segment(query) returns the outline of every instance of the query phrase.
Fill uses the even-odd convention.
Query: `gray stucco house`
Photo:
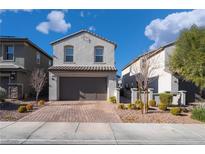
[[[80,31],[62,38],[55,41],[50,44],[53,46],[53,66],[49,68],[49,99],[52,100],[105,100],[110,97],[114,95],[114,91],[116,87],[116,83],[115,79],[116,75],[115,60],[115,54],[116,44],[113,42],[93,33],[86,30],[82,30]]]
[[[33,93],[30,82],[31,74],[32,70],[36,68],[41,68],[47,71],[48,67],[52,65],[52,57],[48,55],[48,54],[27,38],[23,38],[11,37],[7,36],[5,37],[0,37],[0,87],[4,88],[7,92],[8,98],[16,98],[20,99],[24,97],[30,97]],[[47,90],[48,92],[48,87]]]

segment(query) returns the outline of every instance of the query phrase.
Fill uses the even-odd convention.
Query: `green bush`
[[[195,108],[192,110],[192,117],[191,115],[192,119],[200,120],[199,121],[205,122],[205,108],[199,107]]]
[[[4,100],[6,97],[6,90],[5,89],[0,87],[0,101],[4,101]]]
[[[136,109],[137,108],[135,104],[131,104],[131,103],[127,105],[127,108],[130,109]]]
[[[45,101],[44,100],[40,100],[39,102],[38,100],[38,106],[44,106],[45,105]]]
[[[111,96],[109,99],[109,102],[116,103],[117,101],[116,102],[116,97],[115,96]]]
[[[121,103],[121,104],[118,105],[118,109],[126,109],[125,105]]]
[[[172,115],[180,115],[180,114],[182,111],[183,110],[179,107],[175,107],[171,109],[170,112]]]
[[[142,109],[144,105],[144,103],[142,101],[138,100],[136,100],[135,103],[137,109]]]
[[[168,93],[160,93],[159,96],[160,102],[164,104],[167,104],[168,107],[171,103],[172,101],[172,94]]]
[[[128,104],[127,107],[128,109],[132,109],[132,104]]]
[[[161,102],[160,102],[158,106],[159,109],[165,111],[167,110],[167,104],[165,104]]]
[[[26,107],[24,106],[20,106],[18,109],[19,114],[20,113],[22,113],[26,112]]]
[[[27,104],[26,107],[27,112],[28,111],[33,110],[33,105],[31,104]]]
[[[156,107],[156,101],[154,100],[149,100],[148,104],[150,105],[148,106]]]

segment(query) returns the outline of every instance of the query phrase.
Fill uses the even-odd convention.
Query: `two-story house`
[[[114,91],[116,87],[116,83],[115,79],[116,75],[115,60],[115,54],[116,44],[111,41],[104,38],[100,36],[86,30],[83,30],[57,40],[51,43],[53,47],[53,66],[49,68],[49,99],[52,100],[105,100],[110,97],[114,95]]]
[[[186,95],[187,99],[186,97],[187,102],[193,102],[199,94],[199,88],[192,83],[188,81],[186,81],[181,77],[179,75],[173,74],[169,69],[169,65],[168,67],[170,57],[173,53],[175,50],[175,42],[172,42],[159,48],[148,52],[145,54],[150,54],[149,59],[153,68],[155,68],[149,75],[150,80],[149,87],[154,89],[155,94],[156,93],[169,92],[175,93],[181,90],[183,90],[187,91]],[[129,97],[131,87],[132,88],[137,88],[137,83],[135,77],[136,72],[134,71],[136,67],[139,67],[141,58],[145,55],[144,54],[140,56],[139,56],[129,63],[123,68],[121,76],[122,80],[122,85],[124,93],[125,96]]]
[[[30,97],[33,92],[30,82],[31,76],[32,71],[36,68],[40,68],[45,70],[46,72],[48,68],[48,67],[52,65],[52,57],[50,56],[44,51],[32,42],[27,38],[21,38],[5,36],[6,37],[0,37],[0,87],[4,88],[7,92],[8,98],[15,98]]]

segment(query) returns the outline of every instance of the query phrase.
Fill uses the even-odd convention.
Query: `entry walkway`
[[[142,124],[120,123],[79,123],[57,122],[0,122],[0,143],[3,144],[205,144],[205,124]]]

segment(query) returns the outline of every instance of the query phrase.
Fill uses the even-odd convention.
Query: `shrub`
[[[128,109],[132,109],[132,104],[128,104],[127,107]]]
[[[154,100],[149,100],[148,104],[150,105],[148,106],[156,107],[156,101]]]
[[[205,108],[199,107],[195,108],[192,110],[192,117],[191,115],[192,119],[200,120],[199,121],[205,122]]]
[[[180,114],[182,110],[180,107],[175,107],[171,109],[170,112],[172,115],[180,115]]]
[[[136,104],[131,104],[131,109],[135,109],[133,110],[137,109]]]
[[[44,100],[40,100],[39,102],[38,100],[38,106],[44,106],[45,105],[45,101]]]
[[[130,109],[136,109],[136,105],[135,104],[131,104],[131,103],[127,105],[127,108]]]
[[[18,109],[19,114],[20,113],[22,113],[26,112],[26,107],[24,106],[20,106]]]
[[[27,104],[26,107],[27,112],[28,111],[33,110],[33,105],[31,104]]]
[[[158,106],[159,109],[165,111],[167,110],[167,104],[165,104],[161,102],[160,102]]]
[[[118,105],[118,109],[126,109],[125,105],[121,103],[121,104]]]
[[[136,100],[135,103],[137,109],[142,109],[144,105],[144,103],[142,101],[138,100]]]
[[[109,102],[116,103],[117,101],[116,102],[116,97],[115,96],[111,96],[109,99]]]
[[[160,102],[167,105],[168,107],[171,103],[172,101],[172,94],[168,93],[160,93],[159,96]]]
[[[0,87],[0,101],[4,101],[4,100],[6,97],[6,90],[5,89]]]
[[[189,109],[188,109],[184,107],[185,108],[181,108],[182,112],[187,113],[189,112]]]

